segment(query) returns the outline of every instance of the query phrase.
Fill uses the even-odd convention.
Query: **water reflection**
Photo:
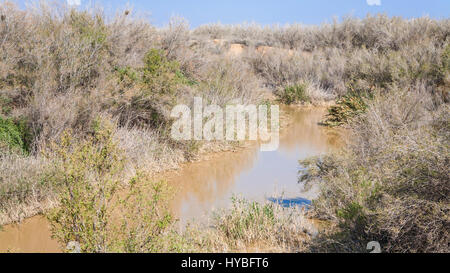
[[[280,146],[277,151],[267,152],[260,152],[258,146],[235,153],[224,153],[204,162],[191,164],[186,168],[168,177],[169,183],[178,191],[172,207],[179,219],[182,226],[190,221],[201,221],[208,218],[215,209],[230,207],[231,198],[234,194],[255,201],[274,200],[283,195],[282,205],[290,203],[306,204],[318,194],[318,188],[313,186],[306,191],[298,183],[298,172],[300,167],[297,160],[322,154],[341,145],[340,135],[335,131],[317,125],[323,118],[326,112],[325,108],[298,109],[294,108],[283,108],[292,118],[292,122],[282,130],[280,137]]]
[[[268,198],[269,201],[280,205],[283,207],[291,207],[295,206],[302,207],[306,207],[306,208],[311,205],[311,200],[306,199],[301,197],[293,198],[276,198],[270,197],[272,198]]]
[[[174,212],[180,219],[183,226],[189,220],[194,218],[198,219],[208,215],[214,209],[220,207],[224,207],[230,198],[230,193],[238,179],[238,174],[242,173],[249,172],[257,159],[257,154],[258,148],[256,144],[247,149],[236,152],[226,152],[215,156],[209,160],[200,162],[190,163],[188,167],[176,172],[172,172],[165,175],[165,178],[172,187],[175,188],[175,196],[171,205]]]

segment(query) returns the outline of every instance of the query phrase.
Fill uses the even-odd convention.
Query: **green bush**
[[[445,48],[445,49],[442,55],[442,69],[446,72],[450,71],[450,44],[448,44]]]
[[[156,49],[152,49],[144,56],[144,66],[142,70],[142,81],[148,89],[154,92],[161,94],[167,94],[172,95],[176,92],[176,87],[184,81],[182,74],[179,69],[180,66],[178,62],[174,61],[169,61],[161,50]]]
[[[80,143],[75,143],[71,136],[70,132],[65,132],[59,144],[54,146],[53,150],[56,155],[55,171],[50,178],[57,187],[59,195],[59,206],[48,212],[47,216],[51,224],[52,235],[64,246],[73,241],[79,244],[82,252],[150,252],[169,251],[178,247],[178,237],[169,229],[174,220],[169,212],[167,203],[169,190],[164,182],[153,182],[145,173],[139,173],[129,181],[130,188],[124,190],[119,194],[122,184],[124,165],[124,159],[121,151],[112,139],[112,125],[96,124],[94,137]]]
[[[176,87],[180,84],[194,84],[195,82],[188,79],[184,76],[180,69],[180,65],[175,61],[169,61],[162,50],[153,48],[147,52],[143,59],[144,67],[134,68],[128,66],[124,67],[116,67],[115,70],[119,83],[123,83],[127,86],[137,85],[146,95],[162,95],[166,94],[173,95],[176,90]]]
[[[337,99],[336,105],[330,106],[328,109],[328,113],[325,120],[322,124],[329,126],[338,126],[344,124],[348,122],[353,118],[365,112],[367,108],[367,105],[363,96],[359,95],[354,95],[350,94],[344,96],[338,100]]]
[[[26,154],[29,152],[30,134],[26,122],[22,120],[16,121],[9,118],[3,119],[5,118],[0,117],[0,151],[14,152],[17,153]]]
[[[80,39],[87,41],[93,46],[95,46],[99,44],[103,44],[106,40],[107,36],[107,28],[103,18],[98,14],[94,16],[90,15],[87,11],[81,11],[71,10],[68,20],[69,23],[79,35]]]
[[[299,83],[301,84],[297,84],[285,87],[283,91],[280,95],[280,99],[283,103],[290,104],[300,102],[306,102],[310,101],[310,99],[307,93],[307,89],[308,87],[306,83]]]
[[[144,66],[138,68],[124,67],[116,67],[115,70],[117,79],[119,83],[119,93],[115,101],[116,107],[119,111],[120,121],[121,125],[127,124],[128,126],[143,125],[150,126],[154,128],[164,127],[168,120],[167,114],[177,99],[176,95],[178,88],[182,85],[193,85],[197,83],[185,77],[179,68],[179,64],[175,61],[169,61],[162,50],[154,49],[150,49],[146,54],[143,60]]]

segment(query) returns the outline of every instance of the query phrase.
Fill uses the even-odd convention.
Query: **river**
[[[289,115],[290,123],[280,131],[280,145],[277,151],[269,152],[261,152],[256,143],[247,148],[232,152],[224,152],[213,155],[207,160],[186,164],[179,170],[164,173],[164,178],[176,191],[171,207],[175,215],[178,219],[181,227],[192,221],[199,222],[207,222],[213,212],[219,209],[228,208],[231,204],[231,196],[238,196],[257,201],[262,201],[276,199],[301,204],[307,203],[319,193],[316,186],[306,190],[298,182],[298,172],[301,168],[297,160],[324,154],[343,145],[340,133],[335,130],[319,126],[318,122],[322,120],[326,112],[326,108],[295,108],[287,107],[282,109]],[[25,220],[21,224],[6,225],[0,233],[0,252],[10,251],[17,252],[56,252],[60,251],[57,243],[51,239],[48,223],[43,216],[36,216]]]

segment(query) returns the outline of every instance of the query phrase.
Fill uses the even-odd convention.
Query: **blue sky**
[[[331,22],[333,17],[340,17],[350,15],[358,17],[364,17],[369,13],[385,13],[391,16],[401,16],[406,18],[417,17],[427,15],[433,18],[450,18],[450,0],[343,0],[337,1],[327,0],[277,0],[185,0],[130,0],[126,1],[116,0],[64,0],[76,5],[80,4],[81,8],[94,3],[103,6],[106,12],[110,12],[118,8],[124,8],[127,4],[142,14],[147,14],[152,23],[159,26],[166,24],[172,15],[178,15],[187,19],[192,28],[202,24],[220,22],[226,24],[232,23],[253,22],[264,24],[281,24],[290,23],[319,24],[323,22]],[[19,1],[23,6],[24,1]]]

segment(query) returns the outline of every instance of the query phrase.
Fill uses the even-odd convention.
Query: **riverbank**
[[[145,136],[141,134],[137,137],[145,138],[150,137],[148,142],[142,139],[136,140],[139,147],[125,148],[126,144],[121,145],[125,140],[128,144],[135,138],[123,140],[121,136],[121,130],[115,132],[115,139],[124,151],[127,158],[128,165],[123,176],[124,181],[133,176],[139,168],[144,168],[149,175],[157,177],[164,177],[166,173],[181,169],[188,164],[195,162],[201,162],[212,158],[216,158],[227,152],[235,152],[258,144],[254,141],[208,141],[192,144],[196,146],[189,156],[183,155],[185,148],[169,148],[167,144],[161,143],[155,143],[154,134],[149,132],[150,136]],[[3,205],[4,209],[0,214],[0,226],[22,221],[22,220],[44,212],[56,206],[57,204],[55,193],[55,189],[48,188],[44,194],[38,194],[43,190],[39,188],[37,196],[32,195],[27,201],[13,204],[8,208]],[[19,168],[19,161],[24,161],[23,164],[35,161],[35,164],[30,164],[28,168],[36,166],[35,172],[28,171],[26,179],[34,180],[45,179],[50,179],[44,177],[46,172],[50,171],[44,166],[49,163],[41,156],[37,159],[32,156],[26,158],[13,155],[12,157],[17,158],[9,162]],[[285,110],[281,106],[280,123],[280,130],[287,126],[291,121]],[[2,174],[10,177],[17,176],[17,173],[13,173],[12,166],[5,166],[5,172],[10,172],[10,175]],[[156,147],[161,145],[163,149],[171,149],[168,151],[161,151]],[[0,163],[7,164],[8,160],[4,160]],[[186,146],[191,144],[182,144]],[[144,148],[143,145],[149,145]],[[277,103],[274,99],[273,103]],[[150,156],[151,160],[147,160]]]

